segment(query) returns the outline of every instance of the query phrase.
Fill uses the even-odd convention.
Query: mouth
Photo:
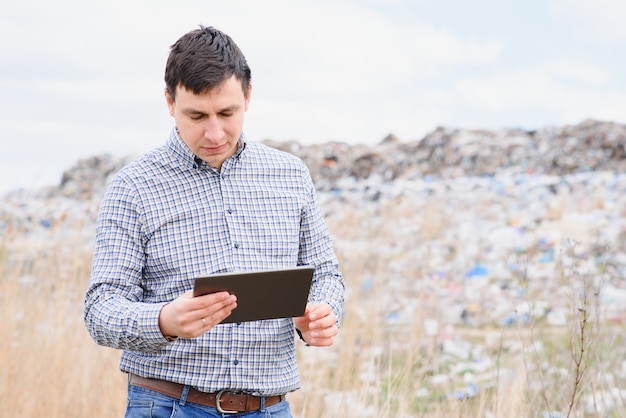
[[[222,145],[211,147],[201,147],[201,149],[205,152],[212,154],[218,153],[223,151],[225,147],[225,143],[224,145]]]

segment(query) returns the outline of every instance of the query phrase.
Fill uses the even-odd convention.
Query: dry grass
[[[423,227],[419,237],[402,234],[402,226],[417,219],[411,206],[399,203],[372,209],[354,209],[329,217],[329,227],[338,240],[337,250],[348,287],[346,311],[337,345],[327,349],[298,346],[303,389],[288,396],[295,416],[308,418],[325,417],[541,417],[548,413],[572,411],[570,416],[610,417],[626,416],[623,399],[611,398],[617,405],[609,415],[601,412],[610,387],[626,387],[625,379],[617,373],[625,364],[624,339],[614,328],[598,320],[593,295],[587,295],[583,328],[579,317],[573,315],[568,327],[556,331],[536,322],[529,327],[485,330],[441,329],[434,333],[425,326],[431,320],[442,323],[440,302],[432,295],[409,285],[421,275],[421,263],[399,263],[414,242],[437,236],[446,225],[445,213],[428,208],[435,221]],[[16,238],[0,242],[0,316],[5,319],[0,331],[0,359],[0,401],[3,416],[36,417],[120,417],[124,414],[126,385],[123,375],[117,370],[118,352],[97,346],[86,333],[82,320],[82,303],[90,271],[91,247],[81,239],[71,240],[66,231],[63,246]],[[483,350],[474,357],[489,358],[495,363],[484,373],[470,370],[472,359],[460,359],[443,352],[442,345],[446,338],[468,342]],[[407,307],[394,297],[391,278],[408,284],[402,291],[419,303]],[[394,323],[385,317],[394,308],[413,315],[410,323]],[[459,388],[466,387],[471,372],[480,390],[470,396],[457,396]],[[596,410],[585,415],[584,399],[595,400]],[[585,347],[585,362],[574,363],[580,357],[580,347]],[[593,327],[593,332],[589,331],[581,341],[580,331]],[[373,221],[385,217],[385,222]]]
[[[122,416],[125,406],[124,377],[117,369],[116,365],[119,355],[116,351],[99,347],[89,338],[82,321],[82,303],[89,275],[91,254],[89,249],[73,248],[69,244],[63,248],[46,247],[39,242],[20,242],[20,246],[5,245],[0,266],[0,316],[5,319],[0,331],[0,356],[2,363],[0,370],[0,401],[3,416],[28,417],[107,417]]]

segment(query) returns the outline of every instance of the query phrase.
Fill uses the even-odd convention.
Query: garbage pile
[[[449,178],[464,176],[491,176],[503,171],[521,173],[550,174],[559,176],[578,172],[593,171],[626,172],[626,125],[616,123],[587,120],[577,125],[546,128],[534,131],[525,131],[517,129],[506,129],[494,131],[453,129],[440,127],[420,140],[404,143],[391,133],[375,147],[332,142],[318,145],[304,146],[294,141],[287,142],[265,141],[270,145],[297,155],[306,162],[318,187],[332,187],[332,183],[340,178],[352,177],[359,180],[376,176],[386,181],[398,179],[419,179],[424,177]]]
[[[131,161],[130,157],[116,158],[109,155],[101,155],[78,161],[75,165],[64,172],[58,186],[49,186],[34,190],[20,189],[0,196],[0,237],[6,241],[15,238],[41,238],[42,244],[51,240],[60,242],[68,237],[82,233],[88,244],[93,238],[93,227],[104,191],[109,180],[126,164]]]
[[[375,319],[390,327],[414,325],[415,318],[423,318],[424,334],[439,341],[441,352],[456,361],[451,363],[470,371],[465,384],[449,396],[461,399],[472,398],[493,380],[495,361],[483,353],[500,337],[486,332],[484,342],[468,342],[456,332],[460,329],[504,329],[540,321],[551,327],[564,327],[571,316],[573,296],[593,290],[600,319],[616,325],[626,323],[626,124],[588,120],[576,125],[528,131],[515,129],[494,131],[439,128],[417,142],[402,142],[392,134],[375,146],[330,143],[307,145],[291,142],[263,141],[301,157],[310,169],[338,253],[345,263],[360,263],[359,272],[345,271],[351,319],[368,323]],[[88,246],[93,244],[94,224],[106,184],[130,159],[101,155],[78,162],[64,173],[59,185],[38,190],[19,190],[0,197],[0,246],[26,239],[50,247],[78,237]],[[432,385],[455,374],[454,370],[432,376]],[[616,376],[626,379],[626,361]]]
[[[100,155],[78,161],[74,166],[63,173],[58,189],[47,189],[47,191],[53,195],[57,192],[60,196],[84,200],[96,196],[101,199],[107,183],[122,167],[131,161],[130,157],[124,158],[114,158],[110,155]]]
[[[592,171],[626,172],[626,124],[587,120],[577,125],[558,127],[548,127],[534,131],[525,131],[517,129],[504,129],[495,131],[458,129],[439,127],[422,139],[410,142],[402,142],[391,133],[376,146],[330,142],[321,144],[303,145],[295,141],[283,141],[263,140],[268,145],[292,153],[303,159],[309,168],[319,190],[332,189],[337,181],[347,178],[358,180],[374,178],[387,182],[399,179],[418,180],[424,178],[446,178],[492,176],[504,171],[519,173],[562,175]],[[46,188],[38,192],[39,196],[60,196],[84,199],[96,195],[100,196],[109,180],[119,169],[132,160],[132,155],[121,158],[105,154],[81,160],[64,172],[58,188]]]
[[[493,131],[439,128],[419,141],[403,143],[391,134],[376,146],[334,143],[303,145],[293,142],[264,142],[302,157],[310,169],[330,223],[349,210],[369,213],[363,222],[370,224],[386,222],[394,233],[392,246],[381,242],[380,252],[390,251],[391,266],[400,266],[409,286],[416,286],[415,277],[429,277],[451,285],[462,283],[466,290],[473,288],[468,283],[491,283],[490,278],[497,278],[499,287],[513,293],[512,277],[521,263],[514,259],[532,248],[537,259],[526,268],[525,276],[541,278],[549,275],[565,238],[575,238],[579,243],[578,250],[588,255],[589,260],[603,260],[616,275],[626,278],[626,179],[626,124],[587,120],[577,125],[545,128],[531,132],[514,129]],[[0,197],[0,234],[5,240],[15,236],[41,236],[48,240],[59,240],[81,228],[87,243],[91,241],[101,198],[107,183],[132,157],[118,158],[107,154],[79,161],[64,173],[58,186],[32,190],[19,190]],[[484,309],[492,318],[481,318],[479,306],[463,291],[457,296],[467,303],[455,317],[468,323],[483,324],[501,314],[498,309]],[[380,220],[383,207],[405,207],[405,215]],[[349,241],[345,245],[373,245],[361,238],[361,244]],[[338,245],[345,239],[336,232]],[[400,260],[402,254],[410,258]]]

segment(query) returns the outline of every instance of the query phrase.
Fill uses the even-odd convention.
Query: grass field
[[[599,298],[575,272],[562,271],[558,279],[571,282],[570,311],[566,324],[556,328],[539,321],[506,327],[492,326],[473,327],[447,326],[438,313],[443,309],[436,294],[415,290],[410,322],[389,321],[390,287],[390,264],[399,261],[379,249],[392,247],[409,248],[424,237],[393,233],[415,216],[408,207],[390,205],[374,215],[388,222],[371,222],[373,213],[355,208],[329,216],[329,227],[337,240],[337,249],[348,288],[346,310],[339,339],[333,347],[326,349],[298,346],[303,389],[288,396],[296,417],[335,417],[626,417],[626,386],[626,353],[623,325],[601,320]],[[49,237],[4,236],[0,242],[0,317],[4,319],[0,332],[0,415],[8,417],[122,417],[125,409],[125,377],[117,370],[118,351],[96,346],[89,337],[82,322],[82,304],[89,277],[92,248],[81,231],[74,239],[65,226],[62,242],[53,238],[60,231],[48,230]],[[418,281],[420,272],[397,266],[392,275]],[[446,225],[431,224],[423,233],[433,236]]]

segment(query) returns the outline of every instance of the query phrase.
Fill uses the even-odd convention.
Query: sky
[[[466,129],[539,128],[578,123],[588,118],[625,123],[626,115],[626,0],[413,0],[246,0],[218,1],[109,0],[105,2],[22,0],[4,4],[0,16],[0,92],[0,192],[58,184],[64,171],[81,159],[105,153],[117,156],[138,156],[164,143],[173,125],[163,94],[163,74],[169,48],[181,35],[202,25],[214,26],[230,35],[243,51],[252,70],[253,93],[244,128],[248,140],[296,140],[307,144],[334,141],[375,145],[391,132],[404,142],[417,141],[440,126]]]

